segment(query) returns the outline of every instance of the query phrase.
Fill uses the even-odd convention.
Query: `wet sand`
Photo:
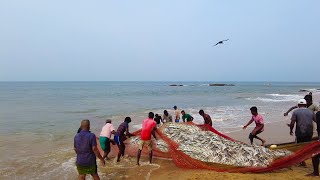
[[[263,173],[225,173],[206,170],[192,169],[184,169],[176,167],[174,163],[170,160],[154,159],[154,164],[150,165],[146,162],[149,160],[145,157],[143,157],[141,162],[141,166],[137,166],[134,164],[135,158],[127,159],[129,158],[124,159],[117,165],[113,162],[107,162],[106,167],[101,168],[102,174],[102,179],[130,179],[135,180],[140,179],[161,180],[165,179],[172,180],[184,180],[215,179],[238,179],[242,180],[251,179],[313,179],[319,179],[319,177],[315,177],[311,178],[304,175],[312,172],[312,167],[311,160],[307,160],[307,167],[301,167],[295,166],[274,171],[275,172]],[[123,167],[126,166],[127,168]]]
[[[187,179],[191,180],[206,179],[268,179],[319,179],[319,177],[308,177],[304,175],[313,172],[311,160],[307,160],[307,167],[301,167],[295,166],[274,171],[275,172],[263,173],[224,173],[207,170],[191,169],[184,169],[176,167],[172,160],[168,160],[155,158],[152,165],[148,164],[148,158],[144,156],[141,159],[141,166],[136,166],[136,157],[125,157],[120,163],[116,163],[114,158],[106,162],[106,167],[99,168],[103,178],[110,179],[161,179],[183,180]],[[264,133],[263,131],[260,136],[267,141],[266,144],[274,144],[294,141],[294,136],[289,136],[289,128],[286,124],[286,120],[281,122],[266,124]],[[228,135],[234,139],[247,143],[249,143],[248,135],[254,126],[253,125],[244,130],[240,130],[236,132],[229,133]],[[259,144],[261,143],[258,139],[253,143]]]

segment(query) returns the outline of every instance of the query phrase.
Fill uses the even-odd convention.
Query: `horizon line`
[[[218,83],[227,82],[225,83],[234,82],[252,82],[271,83],[320,83],[320,81],[316,82],[317,81],[270,81],[260,80],[256,81],[252,80],[236,80],[232,81],[228,80],[227,81],[217,80],[9,80],[0,80],[0,82],[207,82]]]

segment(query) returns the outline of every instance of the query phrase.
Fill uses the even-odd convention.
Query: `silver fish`
[[[214,133],[210,131],[203,131],[198,127],[194,125],[189,125],[181,123],[167,123],[161,129],[164,134],[179,145],[178,149],[188,155],[192,158],[197,159],[204,162],[208,162],[224,164],[238,166],[245,166],[264,167],[269,165],[274,159],[292,154],[292,152],[285,150],[272,150],[259,146],[253,145],[249,145],[239,142],[231,141],[219,136]]]

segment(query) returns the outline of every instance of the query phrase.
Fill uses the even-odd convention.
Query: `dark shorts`
[[[124,144],[123,143],[122,137],[121,137],[117,135],[115,135],[114,138],[115,143],[118,145]]]
[[[97,174],[97,165],[85,166],[81,166],[77,165],[77,168],[79,175],[92,174]]]
[[[99,137],[100,145],[103,151],[110,151],[110,142],[109,138],[101,136]]]
[[[312,141],[312,136],[308,136],[298,137],[297,135],[296,140],[296,142],[299,143],[308,142]]]

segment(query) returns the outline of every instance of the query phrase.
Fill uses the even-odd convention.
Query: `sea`
[[[168,110],[173,116],[173,105],[194,117],[194,122],[201,125],[204,119],[197,113],[201,109],[211,116],[215,128],[223,133],[238,131],[251,119],[250,107],[257,106],[258,112],[265,117],[265,123],[284,121],[289,122],[290,116],[284,117],[283,113],[293,106],[309,92],[313,92],[314,103],[319,105],[320,89],[320,83],[278,82],[0,82],[0,179],[77,179],[77,173],[75,162],[76,155],[73,150],[73,139],[79,127],[81,120],[88,118],[91,122],[91,131],[98,136],[106,119],[111,119],[116,129],[126,116],[133,118],[128,129],[132,132],[138,130],[141,126],[142,121],[147,117],[148,112],[153,112],[162,115],[164,110]],[[235,86],[209,86],[210,83],[221,83],[232,84]],[[170,86],[174,84],[179,86]]]

